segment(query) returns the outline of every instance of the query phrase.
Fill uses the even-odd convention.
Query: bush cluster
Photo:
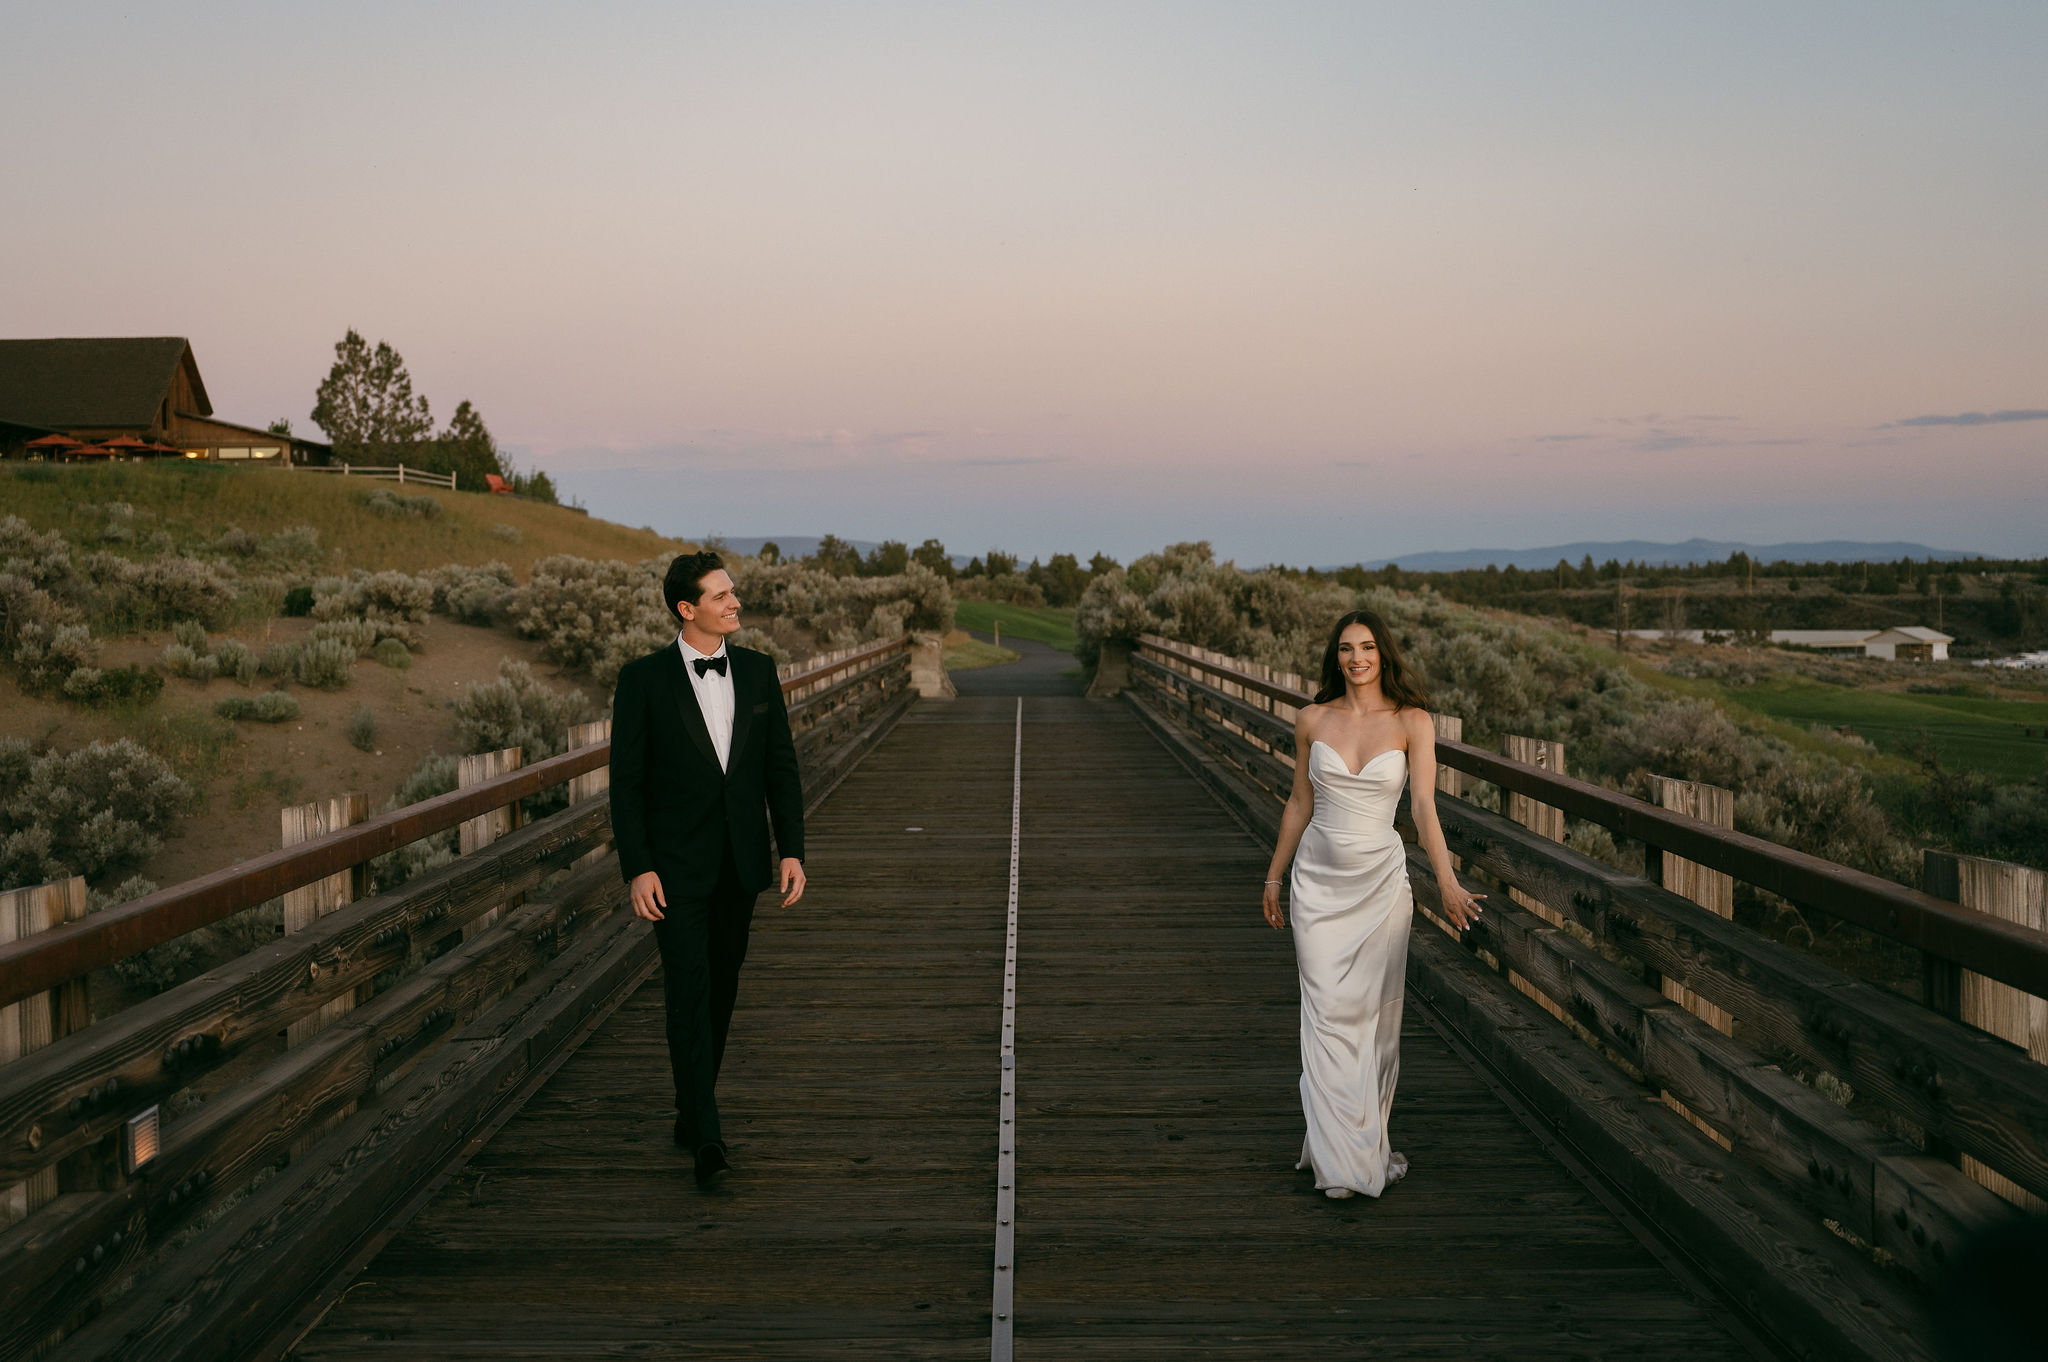
[[[40,752],[20,739],[0,739],[0,889],[33,885],[80,873],[92,880],[139,863],[159,848],[161,831],[196,802],[196,792],[161,759],[130,739],[93,743],[66,753]]]
[[[374,752],[376,748],[377,726],[375,713],[371,706],[363,704],[353,713],[347,727],[346,736],[351,745],[364,752]]]
[[[358,655],[357,649],[342,639],[327,638],[309,641],[297,650],[292,665],[292,677],[302,685],[331,691],[345,688],[351,679],[353,665]]]
[[[314,601],[310,614],[316,621],[362,620],[373,626],[376,634],[360,648],[363,652],[383,638],[396,638],[415,651],[421,646],[421,627],[434,606],[434,587],[428,579],[397,571],[368,572],[359,569],[346,578],[326,577],[314,583]]]
[[[517,588],[517,582],[510,567],[502,562],[495,561],[479,566],[447,564],[423,575],[431,588],[431,609],[469,624],[486,625],[498,623],[504,618]]]
[[[415,519],[432,519],[441,514],[443,508],[440,500],[428,494],[404,495],[385,488],[377,488],[364,497],[364,506],[371,512],[389,517]]]
[[[1336,617],[1353,608],[1372,608],[1388,621],[1411,667],[1421,674],[1435,711],[1462,717],[1467,741],[1491,746],[1508,733],[1565,741],[1572,773],[1642,796],[1651,773],[1735,789],[1737,829],[1852,866],[1907,880],[1914,874],[1911,851],[1890,821],[1862,770],[1822,754],[1804,753],[1766,732],[1737,724],[1715,707],[1668,694],[1635,677],[1609,655],[1557,629],[1452,603],[1431,591],[1409,593],[1378,586],[1358,590],[1215,562],[1207,543],[1177,545],[1100,576],[1087,587],[1075,619],[1081,651],[1092,663],[1104,640],[1150,632],[1296,672],[1315,687],[1328,629]]]
[[[162,659],[165,669],[173,675],[204,682],[218,676],[229,676],[246,686],[252,684],[257,677],[260,665],[258,657],[246,644],[234,639],[210,640],[203,626],[194,621],[184,621],[173,627],[174,641],[163,650]]]
[[[219,702],[215,707],[216,714],[225,719],[274,723],[298,719],[302,712],[298,701],[285,691],[271,691],[252,696],[232,696]]]
[[[566,669],[587,673],[600,688],[608,691],[624,663],[673,640],[678,626],[661,598],[661,580],[668,560],[651,559],[635,564],[558,555],[537,562],[527,585],[512,593],[506,608],[511,624],[522,636],[542,640],[544,657]],[[908,629],[943,631],[952,625],[954,598],[950,584],[935,571],[915,561],[895,575],[879,577],[840,576],[798,563],[734,556],[727,563],[749,616],[772,619],[808,633],[818,648],[829,648],[896,636]],[[786,654],[766,633],[749,629],[734,638],[742,646],[757,647],[784,662]]]
[[[526,765],[566,751],[568,726],[589,721],[592,709],[580,691],[557,693],[540,682],[529,664],[508,659],[500,662],[496,681],[471,684],[454,705],[460,739],[467,753],[484,753],[516,746],[522,748]]]
[[[369,872],[373,893],[385,893],[432,869],[451,862],[457,854],[458,834],[453,828],[413,842],[372,860]],[[434,755],[423,760],[384,804],[381,811],[389,811],[450,792],[458,787],[460,757],[452,755]]]
[[[97,673],[97,647],[90,636],[93,625],[119,630],[185,623],[201,629],[201,643],[179,640],[192,654],[170,653],[167,659],[176,674],[205,678],[219,673],[250,680],[248,660],[230,643],[217,653],[203,643],[203,628],[235,614],[272,614],[289,596],[287,580],[272,573],[282,566],[310,563],[318,554],[318,534],[302,525],[262,538],[234,526],[198,549],[203,556],[178,556],[170,537],[161,530],[137,535],[142,514],[120,502],[84,509],[105,519],[95,541],[122,547],[78,554],[58,532],[37,532],[18,516],[0,516],[0,657],[18,667],[23,686],[34,693],[62,694],[87,703],[148,699],[156,687],[136,668]]]

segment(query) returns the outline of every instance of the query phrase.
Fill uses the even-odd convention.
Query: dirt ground
[[[493,680],[503,658],[527,662],[557,691],[580,688],[540,660],[538,645],[505,631],[462,624],[435,615],[424,626],[424,647],[402,671],[360,658],[348,686],[336,693],[285,685],[304,710],[300,720],[276,724],[219,720],[212,707],[227,696],[257,694],[275,687],[271,677],[246,689],[228,678],[201,683],[170,676],[158,701],[141,709],[88,709],[64,701],[25,696],[9,678],[0,678],[0,734],[69,748],[98,739],[132,736],[159,751],[202,790],[199,808],[173,826],[162,849],[139,872],[162,885],[183,881],[276,848],[280,841],[279,807],[354,792],[366,793],[374,812],[427,755],[460,752],[452,703],[472,683]],[[164,631],[106,641],[101,666],[159,663],[172,634]],[[310,620],[281,618],[247,630],[216,632],[213,638],[237,637],[260,653],[270,642],[295,640],[310,630]],[[351,716],[365,704],[376,714],[376,749],[361,752],[346,737]],[[607,697],[593,696],[581,687],[600,713]]]

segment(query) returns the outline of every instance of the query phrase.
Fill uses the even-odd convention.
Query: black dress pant
[[[663,875],[664,919],[653,924],[663,967],[666,1029],[683,1142],[692,1149],[724,1140],[714,1090],[726,1045],[757,892],[742,888],[729,846],[716,881],[709,891],[685,892],[669,886],[680,879]]]

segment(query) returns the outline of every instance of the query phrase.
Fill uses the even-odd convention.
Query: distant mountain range
[[[1935,548],[1908,542],[1829,541],[1762,545],[1695,538],[1677,544],[1642,541],[1581,542],[1523,549],[1481,548],[1431,552],[1365,561],[1362,565],[1372,569],[1395,563],[1407,570],[1426,572],[1514,566],[1526,570],[1552,569],[1561,558],[1576,566],[1588,553],[1600,565],[1611,559],[1661,567],[1725,561],[1733,552],[1745,552],[1759,562],[1882,562],[1903,559],[1962,560],[1985,556],[1977,552]],[[766,543],[775,542],[785,560],[814,554],[822,536],[793,534],[749,537],[725,537],[723,542],[734,554],[755,555]],[[864,554],[880,546],[878,541],[844,540]],[[951,554],[955,566],[964,566],[969,558]],[[1327,571],[1352,564],[1326,566]]]
[[[1841,541],[1760,545],[1695,538],[1677,544],[1642,541],[1581,542],[1523,549],[1480,548],[1430,552],[1366,561],[1363,566],[1374,569],[1394,562],[1406,571],[1454,571],[1492,566],[1536,570],[1552,568],[1562,559],[1576,566],[1589,554],[1597,564],[1612,560],[1659,566],[1677,566],[1725,561],[1732,554],[1742,551],[1758,562],[1882,562],[1903,559],[1961,560],[1984,556],[1975,552],[1934,548],[1916,543]]]

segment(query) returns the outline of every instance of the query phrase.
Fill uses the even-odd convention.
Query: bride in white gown
[[[1407,948],[1413,905],[1403,844],[1392,824],[1404,782],[1424,795],[1411,800],[1416,833],[1445,892],[1444,911],[1461,930],[1479,917],[1478,898],[1458,885],[1435,811],[1434,729],[1421,692],[1404,672],[1397,643],[1376,613],[1358,610],[1339,619],[1326,648],[1317,700],[1297,717],[1295,776],[1263,894],[1265,918],[1276,929],[1286,924],[1278,902],[1281,877],[1292,860],[1290,895],[1300,986],[1301,1097],[1307,1129],[1300,1162],[1328,1197],[1376,1196],[1407,1172],[1407,1161],[1390,1143],[1388,1126],[1398,1073]]]

